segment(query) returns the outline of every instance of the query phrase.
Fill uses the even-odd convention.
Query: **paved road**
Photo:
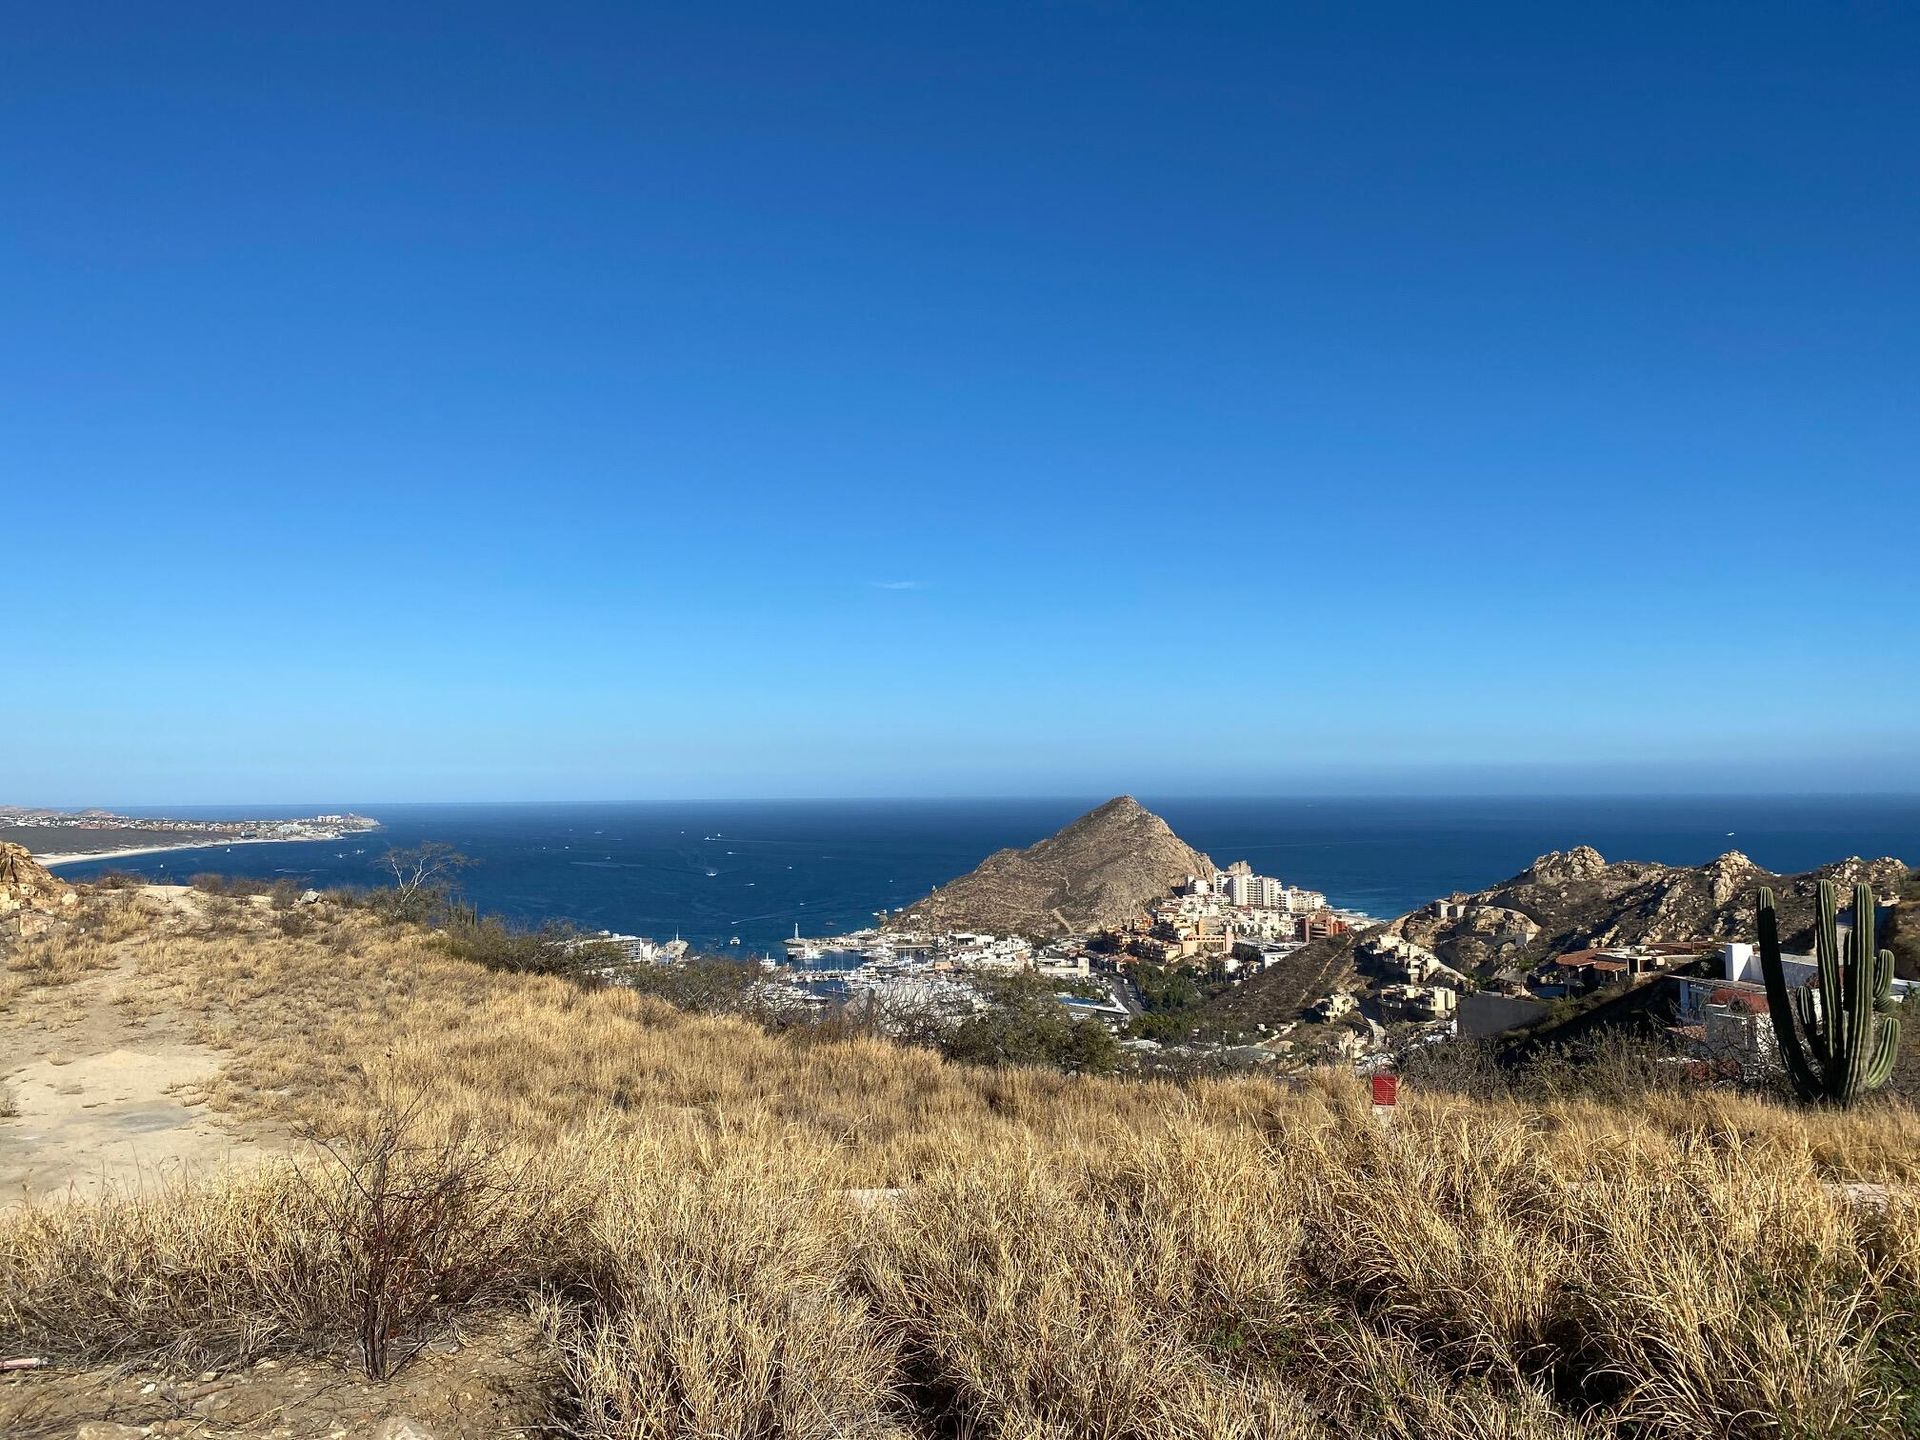
[[[1114,999],[1128,1011],[1131,1016],[1143,1013],[1143,1008],[1138,1001],[1129,982],[1123,977],[1117,974],[1096,977],[1105,982],[1113,995]]]

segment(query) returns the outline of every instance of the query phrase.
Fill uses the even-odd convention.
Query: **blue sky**
[[[0,127],[0,569],[8,599],[0,799],[58,803],[1240,791],[1920,788],[1920,263],[1920,11],[1899,5],[923,5],[8,5]]]

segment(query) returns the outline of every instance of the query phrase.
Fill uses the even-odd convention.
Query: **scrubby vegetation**
[[[557,1432],[599,1437],[964,1437],[1212,1440],[1216,1437],[1823,1437],[1912,1434],[1920,1363],[1920,1128],[1897,1102],[1826,1115],[1711,1090],[1653,1089],[1616,1102],[1506,1090],[1483,1099],[1414,1084],[1391,1125],[1373,1119],[1353,1078],[1330,1071],[1291,1089],[1260,1079],[1127,1082],[1024,1066],[965,1065],[861,1035],[785,1030],[464,959],[448,936],[330,903],[309,907],[309,933],[286,936],[266,902],[241,904],[216,933],[183,922],[135,944],[143,1004],[185,1015],[230,1057],[212,1093],[225,1115],[325,1141],[224,1181],[14,1211],[0,1220],[0,1333],[68,1363],[124,1362],[161,1353],[208,1368],[290,1351],[336,1351],[382,1374],[443,1328],[507,1309],[537,1315]]]
[[[1142,961],[1135,964],[1131,973],[1144,1012],[1133,1019],[1130,1028],[1134,1036],[1177,1045],[1202,1028],[1209,1034],[1217,1034],[1221,1028],[1204,1009],[1210,1000],[1228,992],[1232,986],[1209,977],[1198,965],[1164,966]]]

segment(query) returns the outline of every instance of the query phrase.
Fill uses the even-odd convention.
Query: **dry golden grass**
[[[561,1391],[555,1422],[587,1437],[1122,1437],[1840,1436],[1914,1433],[1920,1366],[1920,1135],[1905,1108],[1815,1115],[1721,1094],[1523,1107],[1411,1095],[1390,1128],[1372,1121],[1350,1076],[1288,1090],[1256,1079],[1171,1086],[965,1069],[878,1042],[774,1037],[740,1022],[689,1017],[637,996],[490,972],[450,958],[428,937],[330,910],[308,936],[282,937],[263,914],[230,935],[158,930],[138,945],[144,1003],[181,1014],[232,1055],[215,1097],[237,1121],[263,1117],[332,1137],[340,1155],[303,1158],[222,1185],[30,1211],[0,1225],[0,1329],[66,1356],[108,1358],[168,1350],[201,1364],[279,1349],[351,1346],[371,1292],[393,1285],[410,1332],[502,1304],[536,1309]],[[412,1109],[388,1190],[433,1202],[401,1276],[383,1268],[367,1194],[369,1136]],[[1891,1181],[1885,1205],[1854,1204],[1836,1180]],[[852,1187],[905,1187],[895,1202],[858,1203]]]
[[[0,939],[0,1015],[19,1004],[24,993],[33,988],[66,986],[116,963],[115,945],[135,936],[150,933],[161,914],[160,907],[134,894],[101,892],[90,896],[74,915],[63,918],[46,934]]]
[[[14,946],[6,959],[5,968],[23,986],[54,986],[71,984],[91,971],[107,968],[114,962],[109,943],[96,937],[76,932],[60,932],[49,936],[26,939]]]

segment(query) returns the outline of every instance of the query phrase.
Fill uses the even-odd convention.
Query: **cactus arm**
[[[1881,1016],[1873,1060],[1868,1072],[1867,1086],[1871,1089],[1884,1085],[1891,1076],[1897,1056],[1901,1026],[1900,1017],[1890,1014]]]
[[[1876,981],[1874,987],[1874,1007],[1877,1013],[1890,1014],[1894,1009],[1891,996],[1894,973],[1894,956],[1892,950],[1880,949],[1877,953]]]
[[[1852,930],[1846,946],[1846,962],[1840,976],[1844,1010],[1833,1046],[1845,1059],[1842,1071],[1843,1103],[1849,1104],[1871,1087],[1868,1078],[1876,1057],[1873,1002],[1878,968],[1875,946],[1875,906],[1871,888],[1862,884],[1855,886]]]
[[[1821,1013],[1821,996],[1811,981],[1796,988],[1791,992],[1812,1067],[1822,1076],[1832,1073],[1834,1064],[1830,1051],[1825,1015]]]
[[[1789,992],[1793,1008],[1799,1019],[1802,1033],[1807,1037],[1810,1048],[1814,1051],[1813,1060],[1817,1068],[1824,1070],[1827,1064],[1819,1028],[1820,1022],[1817,998],[1812,986],[1808,983]]]
[[[1794,1087],[1806,1099],[1820,1098],[1824,1090],[1802,1045],[1800,1033],[1794,1023],[1794,999],[1789,993],[1781,958],[1774,892],[1764,886],[1758,893],[1758,931],[1770,1016],[1778,1049]],[[1801,1002],[1810,1002],[1810,996],[1802,991]]]
[[[1842,976],[1844,958],[1838,934],[1837,888],[1831,882],[1821,881],[1818,888],[1815,931],[1820,1007],[1817,1048],[1827,1081],[1825,1088],[1831,1098],[1839,1098],[1845,1063],[1844,996]]]

